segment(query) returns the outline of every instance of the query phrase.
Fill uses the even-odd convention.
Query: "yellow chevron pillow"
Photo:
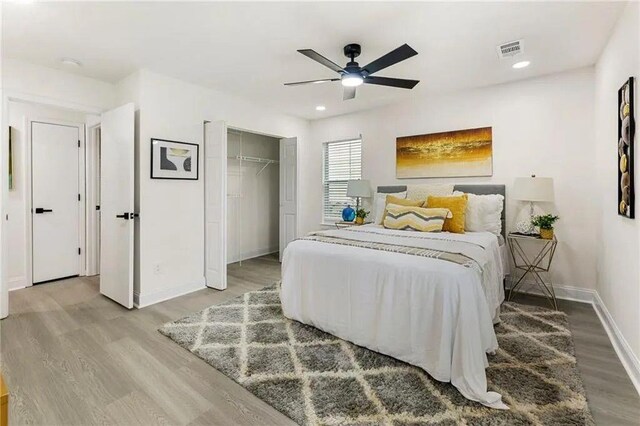
[[[426,232],[441,232],[446,218],[453,217],[449,209],[441,208],[425,208],[413,206],[405,206],[393,204],[388,204],[383,224],[385,228],[392,229],[417,231]]]
[[[450,210],[453,216],[447,219],[443,227],[443,231],[447,231],[453,233],[465,233],[466,209],[468,196],[465,194],[460,196],[444,196],[440,197],[434,196],[429,196],[426,201],[425,206],[429,208],[445,208]]]
[[[391,204],[403,206],[409,206],[422,207],[425,201],[418,200],[404,199],[396,197],[392,195],[387,195],[386,200],[385,210],[383,215],[380,224],[384,224],[383,223],[387,214],[386,206]]]

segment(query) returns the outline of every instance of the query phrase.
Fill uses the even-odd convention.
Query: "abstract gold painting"
[[[396,138],[396,178],[460,177],[477,176],[492,176],[492,127],[460,130]]]

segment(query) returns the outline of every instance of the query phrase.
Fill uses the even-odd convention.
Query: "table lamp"
[[[347,196],[349,197],[356,198],[357,205],[356,210],[359,209],[360,203],[360,198],[367,198],[371,196],[370,184],[369,180],[349,180],[347,186]]]
[[[516,227],[516,230],[521,233],[530,234],[534,233],[535,228],[531,223],[534,217],[534,202],[554,202],[554,196],[553,179],[546,177],[537,177],[533,175],[530,177],[520,177],[515,179],[513,191],[513,198],[516,200],[529,202],[530,206],[530,219],[528,224],[524,221],[519,222]]]

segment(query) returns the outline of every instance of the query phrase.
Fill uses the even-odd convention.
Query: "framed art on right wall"
[[[634,78],[630,77],[618,91],[618,198],[618,214],[630,218],[635,218],[634,169],[634,141],[635,131],[634,112],[635,108],[634,101]]]

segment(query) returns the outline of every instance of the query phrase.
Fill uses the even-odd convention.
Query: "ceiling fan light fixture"
[[[341,84],[345,87],[355,87],[359,86],[364,83],[363,82],[363,77],[357,74],[347,74],[343,76],[341,80]]]

